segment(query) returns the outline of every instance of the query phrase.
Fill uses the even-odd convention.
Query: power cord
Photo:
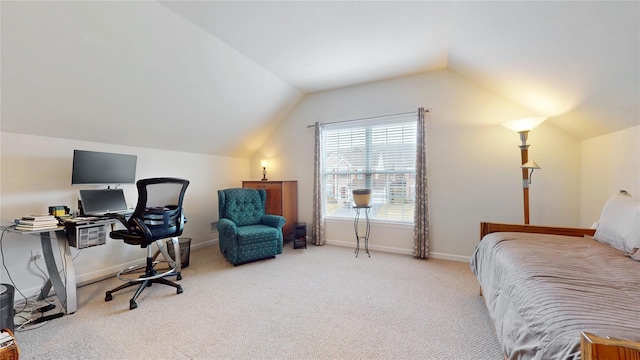
[[[19,312],[22,312],[26,306],[28,299],[21,291],[16,285],[6,265],[3,248],[4,242],[3,242],[6,231],[12,228],[15,228],[16,224],[5,227],[0,234],[0,256],[2,261],[2,265],[11,283],[17,292],[22,296],[25,301],[25,307]]]
[[[38,328],[46,324],[50,320],[57,317],[63,316],[62,309],[60,313],[44,316],[44,313],[55,308],[54,302],[46,299],[43,300],[47,305],[38,308],[37,294],[33,300],[28,298],[16,285],[6,265],[3,246],[4,244],[4,234],[10,229],[15,228],[15,224],[2,227],[2,231],[0,234],[0,256],[2,263],[2,265],[12,285],[24,300],[21,310],[14,309],[14,320],[16,317],[24,320],[24,322],[17,324],[16,331],[23,331],[27,325],[32,324],[28,329]],[[26,313],[33,314],[37,312],[41,313],[41,317],[32,317],[28,318],[20,314]],[[34,259],[34,263],[37,269],[44,274],[46,279],[47,275],[40,267]],[[38,323],[43,324],[36,327],[32,327]],[[62,271],[66,270],[66,263],[65,267]]]

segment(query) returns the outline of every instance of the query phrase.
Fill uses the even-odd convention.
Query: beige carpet
[[[420,260],[409,256],[375,252],[368,258],[362,250],[357,259],[351,248],[328,246],[294,250],[290,241],[278,258],[234,267],[226,262],[214,246],[191,251],[189,267],[183,270],[183,294],[177,295],[174,288],[156,285],[145,290],[138,300],[138,308],[131,311],[127,308],[134,288],[115,294],[112,302],[104,302],[104,292],[121,283],[113,278],[78,289],[79,308],[77,313],[53,320],[36,329],[16,332],[23,359],[398,359],[502,359],[499,345],[475,280],[467,264],[434,259]]]

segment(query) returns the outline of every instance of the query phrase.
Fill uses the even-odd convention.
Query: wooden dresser
[[[286,222],[283,228],[283,235],[285,240],[291,240],[294,236],[294,225],[298,220],[298,211],[297,206],[298,202],[297,195],[297,181],[243,181],[241,186],[245,188],[264,189],[267,195],[265,207],[265,213],[285,216]]]

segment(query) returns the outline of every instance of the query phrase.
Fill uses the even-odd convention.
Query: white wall
[[[599,219],[600,213],[608,198],[615,194],[620,190],[627,190],[634,197],[640,197],[640,125],[583,141],[581,145],[582,155],[582,171],[581,175],[582,193],[581,226],[589,227]]]
[[[27,214],[46,213],[49,205],[64,205],[77,210],[78,189],[101,187],[97,186],[70,186],[73,149],[80,149],[131,154],[137,155],[137,178],[168,176],[189,179],[190,183],[185,196],[184,206],[188,220],[183,237],[192,238],[192,245],[197,246],[218,237],[210,231],[211,223],[218,220],[217,189],[241,185],[239,180],[248,176],[248,160],[235,158],[88,142],[1,132],[1,217],[2,225],[7,225],[15,219]],[[90,280],[119,271],[127,264],[146,257],[145,249],[124,244],[120,241],[107,239],[107,244],[78,251],[72,247],[72,255],[77,257],[74,261],[78,282]],[[5,233],[2,242],[2,248],[5,264],[18,288],[27,292],[37,290],[42,284],[42,276],[33,263],[29,263],[30,249],[40,249],[39,238]],[[132,208],[137,200],[137,192],[134,184],[121,185]],[[3,282],[8,281],[3,268],[0,273]],[[44,263],[39,263],[40,267],[44,269]]]
[[[499,125],[503,121],[533,115],[449,70],[436,72],[312,94],[305,97],[280,126],[275,135],[249,160],[243,159],[25,135],[1,132],[0,220],[5,224],[25,214],[45,212],[49,205],[65,205],[75,208],[78,187],[69,185],[73,148],[134,154],[138,156],[138,178],[161,176],[185,177],[191,181],[185,205],[189,221],[184,236],[192,238],[195,247],[218,236],[210,231],[211,222],[218,219],[216,189],[240,185],[242,179],[261,179],[260,158],[269,160],[268,178],[274,180],[299,180],[299,220],[311,223],[312,197],[313,128],[306,128],[309,124],[412,111],[421,105],[434,111],[428,115],[431,230],[431,250],[433,256],[466,261],[478,241],[479,221],[522,223],[522,205],[517,134]],[[533,174],[531,190],[531,223],[536,224],[567,226],[591,226],[608,197],[622,188],[640,196],[640,126],[581,142],[545,122],[529,134],[530,156],[543,167]],[[72,248],[79,282],[86,281],[120,270],[123,266],[144,256],[140,249],[110,239],[106,245],[78,251]],[[42,285],[42,276],[29,260],[30,250],[39,248],[39,239],[5,233],[2,243],[4,261],[19,289],[36,290]],[[408,226],[373,223],[370,248],[409,254],[412,248],[412,228]],[[329,242],[350,246],[355,246],[352,220],[328,222],[327,235]],[[133,206],[137,197],[134,185],[123,185],[127,199]],[[0,269],[2,281],[6,281],[6,271]]]
[[[519,136],[498,124],[505,121],[534,115],[508,101],[448,70],[434,72],[307,95],[283,122],[275,133],[251,159],[251,178],[260,178],[260,158],[269,160],[268,178],[274,180],[299,180],[299,221],[311,222],[312,206],[313,154],[313,128],[306,128],[309,124],[353,119],[412,111],[422,106],[433,110],[428,117],[430,215],[431,225],[431,250],[434,256],[466,261],[471,254],[479,238],[479,222],[484,221],[523,223],[523,218],[519,142]],[[529,134],[530,157],[543,167],[534,173],[531,189],[531,224],[578,226],[580,217],[580,144],[578,140],[550,125],[544,123]],[[371,248],[411,254],[412,244],[412,227],[373,223],[370,239]],[[328,221],[327,226],[327,241],[354,246],[353,222],[348,221]]]
[[[162,143],[165,149],[248,158],[270,133],[286,111],[290,110],[301,96],[298,90],[200,27],[185,19],[158,1],[2,1],[2,131],[155,148]],[[224,127],[224,135],[211,142],[212,131],[211,121],[233,121],[235,126]],[[150,121],[164,126],[149,126]],[[144,133],[152,133],[152,136],[139,137]]]

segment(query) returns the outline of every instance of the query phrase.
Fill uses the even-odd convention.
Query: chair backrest
[[[164,238],[178,236],[182,234],[184,228],[185,218],[183,207],[184,196],[190,181],[182,179],[166,178],[156,178],[142,179],[137,181],[138,197],[138,201],[135,209],[128,222],[133,227],[143,235],[147,243]]]
[[[219,217],[228,219],[232,221],[238,226],[254,225],[260,223],[262,217],[265,213],[266,191],[263,189],[239,188],[229,188],[231,189],[218,190],[219,210]]]

